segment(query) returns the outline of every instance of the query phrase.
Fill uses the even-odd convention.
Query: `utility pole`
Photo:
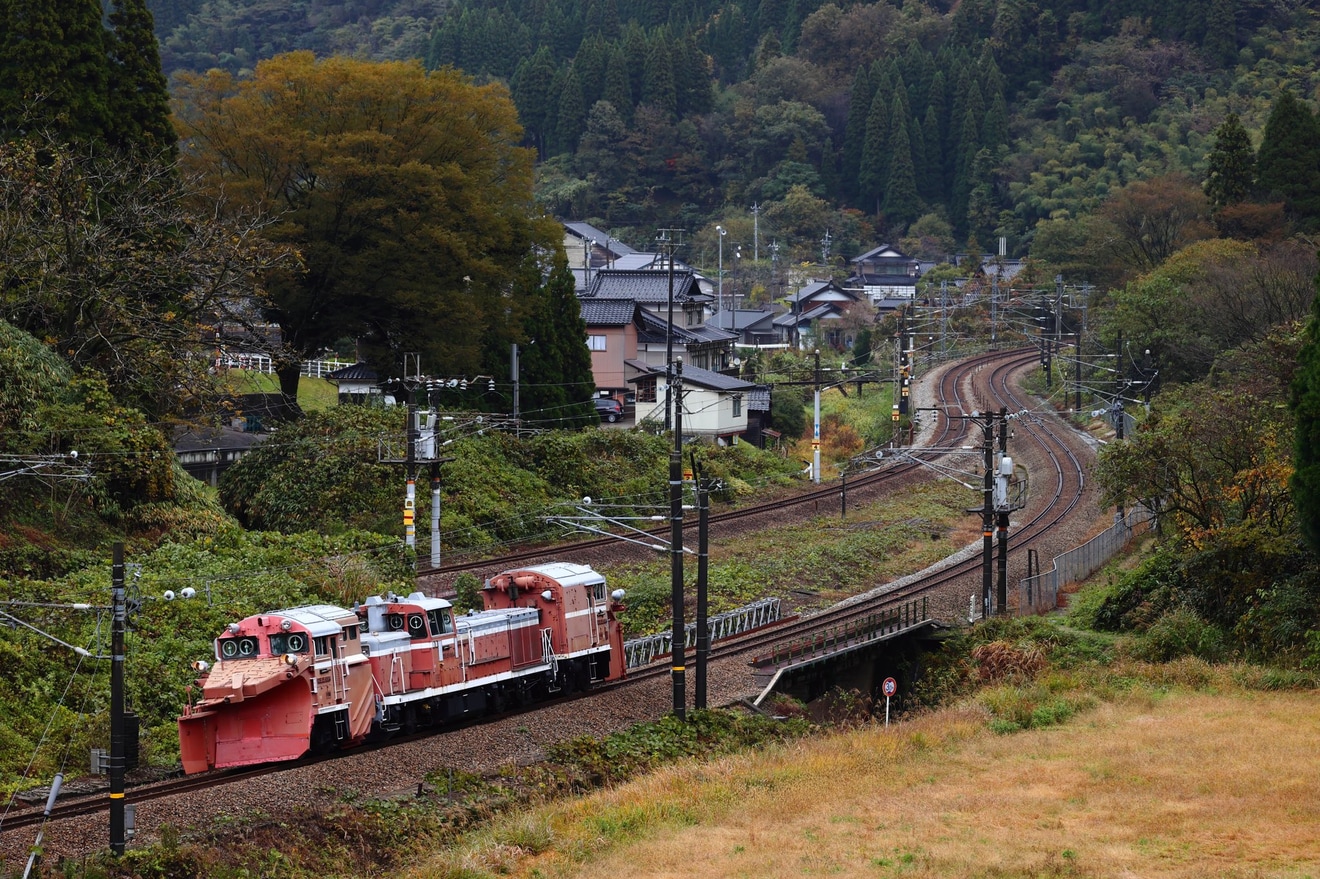
[[[668,283],[666,345],[666,389],[665,412],[665,430],[669,430],[674,423],[673,414],[673,395],[671,388],[673,381],[673,336],[674,304],[674,251],[677,245],[676,237],[682,230],[665,228],[660,230],[657,240],[661,247],[662,253],[666,254],[668,262]],[[670,233],[675,233],[672,238]]]
[[[821,462],[820,403],[820,350],[815,348],[814,355],[815,360],[814,381],[814,423],[812,447],[813,451],[813,482],[819,485],[821,481]]]
[[[680,403],[675,409],[674,446],[670,454],[669,469],[671,541],[671,595],[673,606],[672,647],[671,659],[673,694],[673,713],[680,720],[685,720],[685,636],[682,543],[683,514],[682,507],[682,467],[681,396],[682,364],[681,360],[675,364],[673,374],[676,387],[676,396]]]
[[[710,646],[710,636],[708,622],[708,552],[709,484],[701,473],[694,454],[691,458],[696,490],[698,513],[698,568],[696,582],[696,668],[694,708],[703,711],[707,706],[707,671]]]
[[[519,348],[517,343],[511,343],[510,377],[512,386],[512,417],[516,427],[520,422],[520,385]]]
[[[124,677],[126,610],[124,543],[118,542],[113,545],[112,558],[111,696],[109,782],[109,844],[112,853],[117,856],[124,854],[126,843],[125,785],[125,704]]]
[[[1007,611],[1007,573],[1009,518],[1010,511],[1009,480],[1012,475],[1012,462],[1007,453],[1009,426],[1006,408],[1001,408],[999,414],[999,471],[996,482],[996,504],[998,539],[999,548],[998,563],[997,613],[1003,616]]]
[[[983,417],[984,482],[983,487],[984,496],[983,507],[983,571],[982,618],[989,618],[992,596],[992,574],[994,523],[994,488],[995,484],[994,459],[994,416],[988,412]]]
[[[754,218],[754,261],[759,261],[759,218],[760,208],[759,203],[754,203],[750,210]]]
[[[417,405],[410,400],[407,407],[406,491],[403,512],[403,519],[405,535],[405,544],[409,547],[416,547],[415,527],[417,443],[419,435]]]

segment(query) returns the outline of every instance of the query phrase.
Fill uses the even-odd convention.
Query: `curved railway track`
[[[1027,450],[1011,445],[1013,456],[1027,458],[1032,485],[1049,484],[1047,492],[1034,491],[1013,532],[1013,545],[1019,549],[1047,541],[1052,530],[1077,510],[1086,490],[1083,464],[1075,450],[1076,439],[1057,416],[1036,414],[1012,384],[1012,376],[1036,363],[1036,351],[993,352],[970,358],[943,370],[935,392],[938,418],[922,454],[933,459],[968,438],[969,422],[958,415],[1002,408],[1018,414],[1012,442],[1030,444]],[[955,618],[969,582],[979,582],[982,563],[979,554],[893,588],[879,588],[868,595],[807,618],[795,618],[782,626],[723,641],[712,647],[711,659],[755,655],[796,639],[808,638],[922,596],[938,598],[936,615]],[[740,527],[764,527],[766,518],[810,515],[819,501],[837,499],[838,487],[829,484],[768,503],[756,504],[711,516],[712,537]],[[180,778],[129,788],[127,802],[136,803],[237,783],[258,776],[324,760],[363,754],[363,748],[293,763]],[[494,558],[450,564],[430,573],[504,569],[555,557],[579,559],[632,546],[607,537],[519,551]],[[870,499],[915,480],[933,478],[921,463],[894,464],[848,482],[850,498]],[[57,802],[50,822],[104,811],[109,807],[103,793]],[[629,686],[671,674],[666,662],[631,671],[628,679],[578,697]],[[43,822],[40,806],[11,813],[0,826],[5,833]],[[1011,573],[1010,582],[1022,572],[1020,562]],[[414,738],[383,742],[381,748]],[[452,726],[418,735],[454,730]],[[543,710],[547,702],[526,710]]]
[[[420,567],[418,573],[419,579],[442,581],[463,572],[486,576],[518,566],[538,564],[552,558],[570,557],[597,563],[636,557],[646,550],[611,536],[560,543],[522,547],[500,555],[455,560],[437,567]],[[743,527],[764,527],[767,521],[780,522],[814,512],[823,503],[836,504],[840,489],[838,483],[829,483],[709,515],[711,540],[734,535]],[[928,472],[919,463],[904,463],[849,478],[847,488],[850,498],[865,501],[914,481],[930,478]],[[1035,355],[997,351],[974,356],[942,370],[936,394],[941,408],[956,404],[960,397],[958,387],[970,375],[1009,356],[1025,362],[1034,362]],[[958,445],[968,437],[969,428],[965,421],[941,417],[923,445],[942,448]],[[645,532],[660,537],[668,537],[667,523]],[[695,532],[698,523],[689,520],[684,526],[684,533]]]

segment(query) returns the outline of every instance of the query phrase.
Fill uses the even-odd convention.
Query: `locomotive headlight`
[[[611,592],[611,598],[617,602],[621,602],[624,598],[627,592],[623,589],[617,589]]]
[[[228,627],[229,632],[234,635],[238,634],[240,628],[238,623],[231,623]]]
[[[280,628],[284,631],[288,632],[291,628],[291,621],[287,619],[281,621]]]
[[[292,653],[286,653],[283,657],[284,662],[288,665],[292,666],[296,666],[298,661],[297,655]]]
[[[545,601],[549,602],[553,600],[553,594],[551,590],[546,590],[541,593],[541,596]]]
[[[191,662],[191,667],[194,671],[201,672],[206,672],[209,668],[209,663],[203,660],[199,660]]]
[[[167,590],[163,593],[163,597],[165,601],[172,601],[175,597],[175,593],[171,590]]]

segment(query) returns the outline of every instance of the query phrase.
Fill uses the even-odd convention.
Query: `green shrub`
[[[1189,607],[1179,607],[1166,612],[1148,628],[1145,634],[1134,644],[1134,655],[1142,659],[1155,662],[1166,662],[1183,657],[1196,657],[1213,663],[1224,658],[1228,653],[1225,635],[1221,629],[1207,622]]]

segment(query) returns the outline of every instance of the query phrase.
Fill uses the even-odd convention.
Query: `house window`
[[[732,395],[732,405],[733,403],[732,414],[734,418],[741,417],[742,413],[742,396],[738,394]]]
[[[657,402],[657,382],[654,378],[647,380],[639,381],[637,385],[637,393],[636,391],[637,402],[644,403],[653,403]]]
[[[603,351],[607,350],[606,342],[607,336],[591,334],[588,337],[588,348],[592,351]]]

